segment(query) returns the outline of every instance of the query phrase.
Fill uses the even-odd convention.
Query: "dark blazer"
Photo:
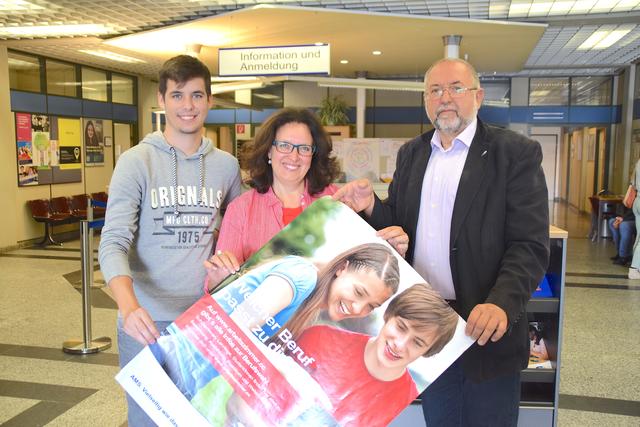
[[[476,380],[485,380],[508,372],[513,373],[526,367],[529,353],[528,324],[526,312],[527,302],[546,271],[549,255],[549,226],[547,188],[541,165],[542,157],[540,144],[512,131],[486,125],[478,119],[478,126],[463,169],[455,201],[452,219],[450,242],[450,263],[457,300],[454,307],[465,320],[476,304],[492,303],[502,308],[508,316],[509,326],[507,333],[496,343],[489,342],[482,347],[475,344],[463,354],[463,366],[467,375]],[[369,223],[377,229],[390,225],[401,225],[409,235],[410,243],[406,258],[411,263],[414,257],[414,247],[423,179],[431,151],[432,130],[410,141],[399,150],[394,178],[389,187],[389,198],[382,203],[377,197]]]

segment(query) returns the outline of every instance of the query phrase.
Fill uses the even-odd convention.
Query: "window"
[[[11,89],[26,91],[39,92],[41,91],[41,85],[40,80],[41,76],[40,71],[40,62],[38,58],[32,56],[19,54],[9,51],[8,54],[8,60],[10,84]]]
[[[506,79],[501,79],[481,80],[481,86],[484,90],[484,96],[483,105],[505,107],[509,107],[510,103],[510,97],[511,81],[507,77]]]
[[[569,78],[530,78],[529,95],[529,105],[533,106],[552,105],[556,106],[561,105],[568,105],[569,101]]]
[[[76,67],[73,65],[47,59],[46,64],[47,94],[50,94],[63,96],[76,97],[78,83],[76,77]]]
[[[107,90],[108,86],[107,76],[106,72],[93,69],[86,67],[82,67],[82,98],[90,100],[108,102],[108,94]]]
[[[612,97],[612,79],[608,76],[592,77],[573,77],[571,80],[571,105],[610,105]]]
[[[129,104],[134,104],[134,78],[114,73],[112,75],[112,102],[116,103]]]

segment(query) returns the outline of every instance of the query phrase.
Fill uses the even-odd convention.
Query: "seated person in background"
[[[536,326],[530,324],[529,327],[530,349],[530,355],[536,358],[540,361],[544,361],[549,360],[548,354],[544,340],[540,331]]]
[[[635,223],[635,217],[632,210],[625,208],[625,213],[621,216],[617,216],[609,219],[608,223],[613,239],[616,250],[616,255],[612,257],[613,263],[618,265],[629,266],[633,255],[633,246],[635,239],[636,230]]]
[[[459,317],[440,295],[425,284],[417,284],[405,290],[392,299],[384,314],[385,323],[376,338],[326,325],[316,325],[305,330],[297,342],[306,353],[314,357],[315,362],[305,368],[327,393],[333,407],[331,416],[342,426],[386,426],[398,413],[419,395],[415,385],[406,367],[421,356],[428,357],[438,353],[453,338]],[[303,419],[314,419],[308,413],[301,415]]]

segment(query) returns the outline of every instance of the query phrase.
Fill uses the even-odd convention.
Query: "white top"
[[[418,273],[436,290],[446,299],[456,299],[449,260],[450,250],[451,221],[457,190],[468,152],[477,128],[477,118],[455,138],[451,146],[446,150],[442,147],[439,131],[435,132],[431,141],[432,150],[423,181],[419,215],[417,224],[415,250],[413,266]]]

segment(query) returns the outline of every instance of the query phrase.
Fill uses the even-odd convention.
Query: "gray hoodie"
[[[188,157],[168,143],[160,131],[147,135],[140,144],[126,151],[120,156],[111,179],[105,225],[102,231],[99,253],[100,267],[107,283],[115,276],[123,275],[132,277],[135,293],[141,306],[157,321],[172,321],[190,306],[201,296],[206,273],[202,263],[211,253],[214,240],[214,228],[219,228],[220,210],[241,193],[238,162],[233,156],[214,147],[209,139],[204,138],[197,152]]]

